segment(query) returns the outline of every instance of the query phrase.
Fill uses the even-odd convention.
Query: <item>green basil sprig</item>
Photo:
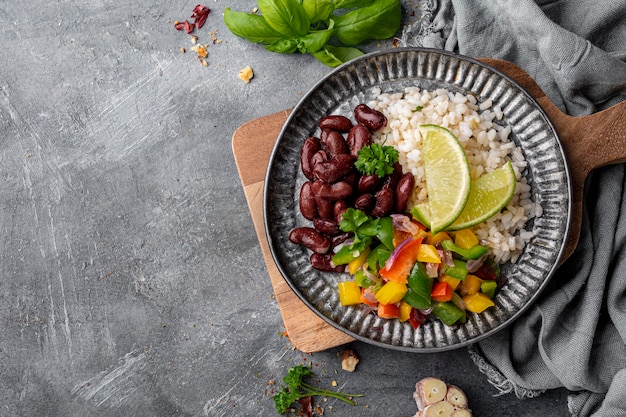
[[[232,33],[251,42],[263,44],[265,48],[272,52],[289,54],[297,52],[312,55],[321,62],[331,67],[335,67],[363,54],[356,46],[368,40],[377,40],[391,38],[401,26],[401,0],[257,0],[261,15],[242,12],[236,12],[227,7],[224,13],[224,22]]]

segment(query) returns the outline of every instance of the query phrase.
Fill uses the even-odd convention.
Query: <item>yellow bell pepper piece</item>
[[[459,286],[459,291],[462,296],[474,294],[480,291],[482,280],[476,276],[469,273]]]
[[[443,241],[448,240],[452,240],[447,232],[440,232],[434,235],[433,235],[429,233],[425,241],[425,243],[435,246]]]
[[[361,253],[358,257],[348,263],[348,271],[351,275],[355,275],[358,269],[366,262],[371,250],[369,247]]]
[[[340,302],[342,306],[358,305],[360,302],[361,289],[355,281],[344,281],[338,283],[338,287]]]
[[[465,249],[469,249],[479,244],[479,240],[471,229],[464,229],[456,232],[454,240],[455,244]]]
[[[434,245],[426,244],[422,243],[418,251],[417,260],[421,262],[430,263],[441,263],[441,259],[437,250]]]
[[[404,301],[402,301],[399,308],[399,322],[403,322],[407,321],[410,317],[411,311],[413,307]]]
[[[461,282],[461,280],[450,276],[446,274],[444,274],[437,279],[441,282],[446,282],[454,291],[458,287]]]
[[[394,281],[388,281],[375,293],[375,297],[380,303],[385,304],[394,304],[400,302],[409,289],[406,284],[401,283]]]
[[[480,292],[478,292],[473,294],[462,297],[462,301],[463,300],[468,311],[476,313],[481,313],[486,309],[495,305],[493,301],[487,296]]]

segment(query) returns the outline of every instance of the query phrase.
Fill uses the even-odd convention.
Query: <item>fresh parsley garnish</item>
[[[351,397],[360,397],[364,395],[360,394],[349,394],[322,389],[304,382],[304,378],[314,375],[309,366],[297,365],[288,370],[287,375],[282,379],[286,386],[282,386],[280,391],[272,397],[275,403],[276,411],[280,414],[285,414],[293,402],[305,397],[318,396],[323,396],[335,398],[345,402],[351,405],[357,405]]]
[[[374,174],[381,178],[391,174],[394,170],[394,164],[398,161],[399,151],[392,146],[382,145],[375,143],[363,147],[358,153],[358,157],[355,163],[355,167],[362,173],[368,175]]]

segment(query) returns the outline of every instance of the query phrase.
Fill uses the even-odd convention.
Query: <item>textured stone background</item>
[[[567,416],[566,391],[557,391],[523,402],[510,395],[497,397],[463,349],[449,353],[418,355],[386,350],[359,343],[353,345],[362,359],[355,374],[340,371],[339,349],[308,355],[292,349],[283,329],[234,162],[230,140],[235,129],[248,120],[295,106],[303,92],[331,70],[310,57],[277,55],[233,36],[223,25],[222,12],[227,7],[249,12],[256,1],[208,1],[212,13],[198,34],[200,43],[210,42],[210,31],[222,42],[209,46],[208,68],[201,66],[191,51],[189,36],[173,29],[173,21],[188,19],[196,2],[162,1],[67,0],[55,2],[36,0],[27,3],[4,1],[0,9],[0,223],[3,237],[0,246],[0,416],[275,416],[270,380],[278,381],[292,364],[312,361],[320,385],[329,386],[334,379],[345,390],[367,394],[356,408],[332,401],[321,403],[329,416],[410,416],[417,410],[411,395],[416,380],[434,374],[465,388],[476,416]],[[236,73],[248,64],[256,71],[251,84],[240,82]],[[416,5],[407,1],[407,15]]]

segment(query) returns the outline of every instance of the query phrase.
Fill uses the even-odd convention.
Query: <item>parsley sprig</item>
[[[399,154],[398,150],[391,146],[382,145],[375,143],[372,144],[365,146],[358,152],[358,157],[355,163],[355,167],[362,173],[368,175],[374,174],[381,178],[394,172],[394,165],[398,160]]]
[[[304,378],[314,375],[309,366],[297,365],[288,369],[287,375],[282,379],[286,386],[282,386],[281,390],[273,396],[276,409],[279,414],[285,414],[291,405],[299,399],[312,396],[323,396],[335,398],[345,402],[351,405],[357,405],[351,397],[362,397],[364,394],[349,394],[322,389],[304,382]]]

